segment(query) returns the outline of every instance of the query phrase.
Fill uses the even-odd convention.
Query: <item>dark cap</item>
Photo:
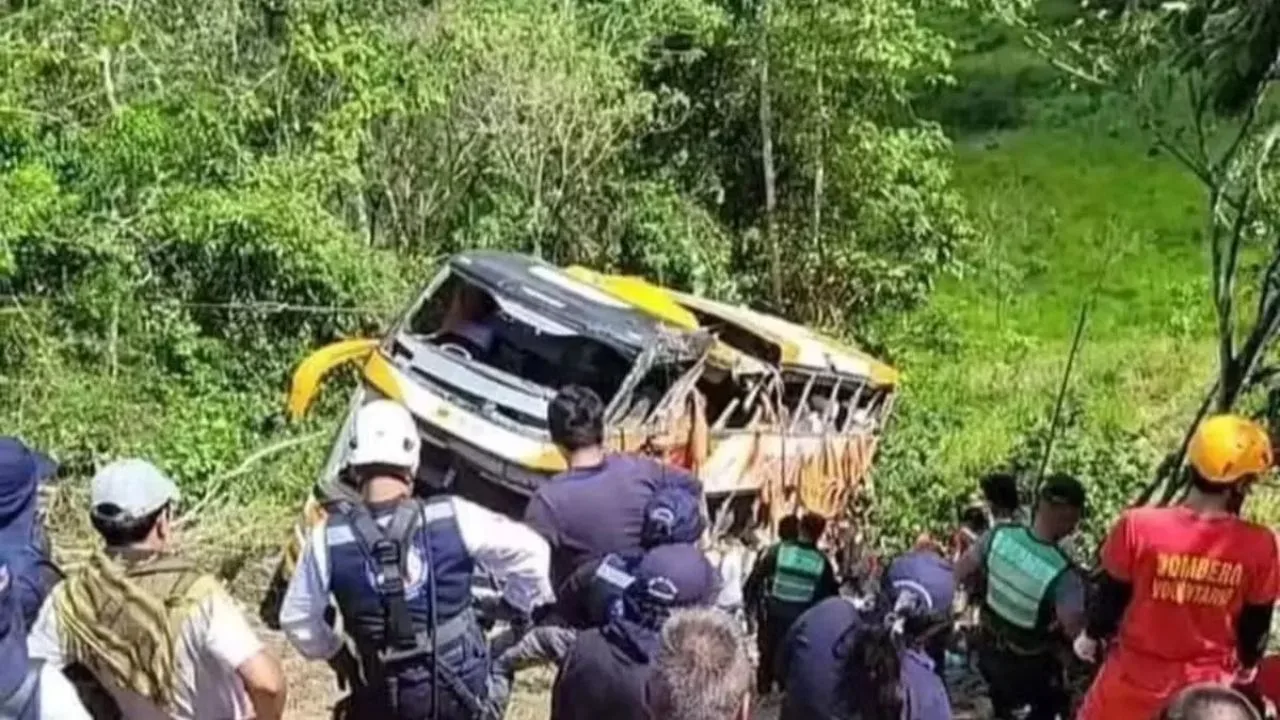
[[[1079,508],[1084,508],[1086,501],[1086,491],[1083,485],[1074,477],[1063,473],[1056,473],[1046,478],[1042,484],[1039,496],[1042,501]]]
[[[672,604],[681,606],[707,604],[713,600],[718,590],[719,575],[702,552],[693,544],[670,544],[649,550],[639,562],[633,574],[642,579],[661,577],[667,579],[674,587],[676,594]]]
[[[0,492],[9,497],[15,495],[33,493],[39,484],[53,478],[58,470],[57,464],[47,456],[29,447],[15,437],[0,437]]]

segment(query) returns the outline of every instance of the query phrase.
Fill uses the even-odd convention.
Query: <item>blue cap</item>
[[[918,595],[923,605],[919,609],[931,614],[950,612],[955,593],[955,583],[953,569],[945,559],[932,552],[922,550],[909,552],[896,558],[886,570],[883,580],[886,593],[892,598],[897,598],[904,592],[910,591]]]
[[[713,601],[718,591],[719,581],[718,573],[699,549],[691,544],[662,545],[648,551],[638,564],[634,574],[639,579],[666,578],[674,587],[675,593],[670,604],[681,606],[707,604]]]
[[[670,486],[658,489],[645,507],[641,535],[641,545],[647,548],[672,543],[696,543],[704,530],[700,499],[686,488],[679,486]]]
[[[57,465],[46,456],[30,448],[16,438],[0,436],[0,544],[27,543],[34,532],[37,518],[37,491],[41,484],[56,473]]]
[[[0,437],[0,495],[10,496],[16,492],[33,492],[40,483],[54,477],[58,468],[57,463],[47,456],[29,447],[15,437]]]

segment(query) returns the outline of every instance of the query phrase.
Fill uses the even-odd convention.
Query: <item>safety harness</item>
[[[385,532],[364,504],[340,503],[339,508],[350,520],[355,540],[363,554],[375,562],[374,582],[382,602],[384,614],[384,632],[382,646],[369,653],[361,647],[361,662],[368,688],[380,684],[385,687],[392,712],[398,714],[399,694],[397,669],[425,659],[429,660],[432,670],[432,717],[439,717],[438,693],[443,683],[467,708],[474,717],[480,717],[483,707],[457,675],[438,661],[438,648],[449,646],[467,635],[474,621],[471,611],[461,613],[440,625],[436,613],[436,582],[431,543],[426,542],[426,571],[431,610],[429,627],[422,631],[416,631],[406,602],[406,580],[408,576],[408,549],[423,519],[426,505],[415,497],[399,503]]]

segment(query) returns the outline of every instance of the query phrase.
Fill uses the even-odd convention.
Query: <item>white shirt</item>
[[[721,578],[721,586],[716,602],[717,607],[728,610],[736,610],[743,608],[743,584],[747,571],[747,564],[749,560],[749,550],[741,545],[731,545],[724,549],[717,561],[717,569]]]
[[[549,577],[550,547],[546,541],[529,527],[464,499],[452,497],[451,501],[462,542],[474,561],[494,575],[502,585],[503,596],[512,607],[524,613],[555,600]],[[326,622],[324,615],[330,596],[330,567],[325,522],[314,526],[282,602],[279,618],[282,630],[299,653],[310,659],[329,659],[342,648],[343,637]],[[390,515],[380,521],[389,523]]]
[[[192,608],[179,633],[175,650],[175,681],[173,714],[167,713],[149,700],[104,678],[98,678],[120,707],[123,717],[136,720],[245,720],[254,716],[253,708],[236,669],[263,650],[262,644],[235,603],[224,590],[219,589]],[[76,660],[64,656],[58,617],[51,598],[43,605],[28,638],[28,652],[31,657],[43,660],[58,671]]]
[[[74,686],[58,668],[46,663],[41,667],[38,692],[39,704],[39,716],[41,720],[92,720],[91,716],[81,702]]]

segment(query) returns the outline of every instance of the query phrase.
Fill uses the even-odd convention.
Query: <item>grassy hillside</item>
[[[965,35],[965,26],[957,25],[956,85],[925,99],[924,110],[942,123],[956,143],[957,179],[985,235],[963,276],[943,282],[925,309],[892,322],[887,342],[908,374],[899,425],[886,450],[878,484],[884,493],[922,509],[917,524],[941,520],[953,505],[945,500],[972,487],[977,475],[997,465],[1038,466],[1046,427],[1082,304],[1093,302],[1067,402],[1069,426],[1055,448],[1052,467],[1082,474],[1101,502],[1095,523],[1106,524],[1115,505],[1126,500],[1184,428],[1214,367],[1206,256],[1196,236],[1200,223],[1200,187],[1171,158],[1155,152],[1119,104],[1073,91],[1037,58],[999,34]],[[909,518],[885,518],[886,531],[908,537]]]

